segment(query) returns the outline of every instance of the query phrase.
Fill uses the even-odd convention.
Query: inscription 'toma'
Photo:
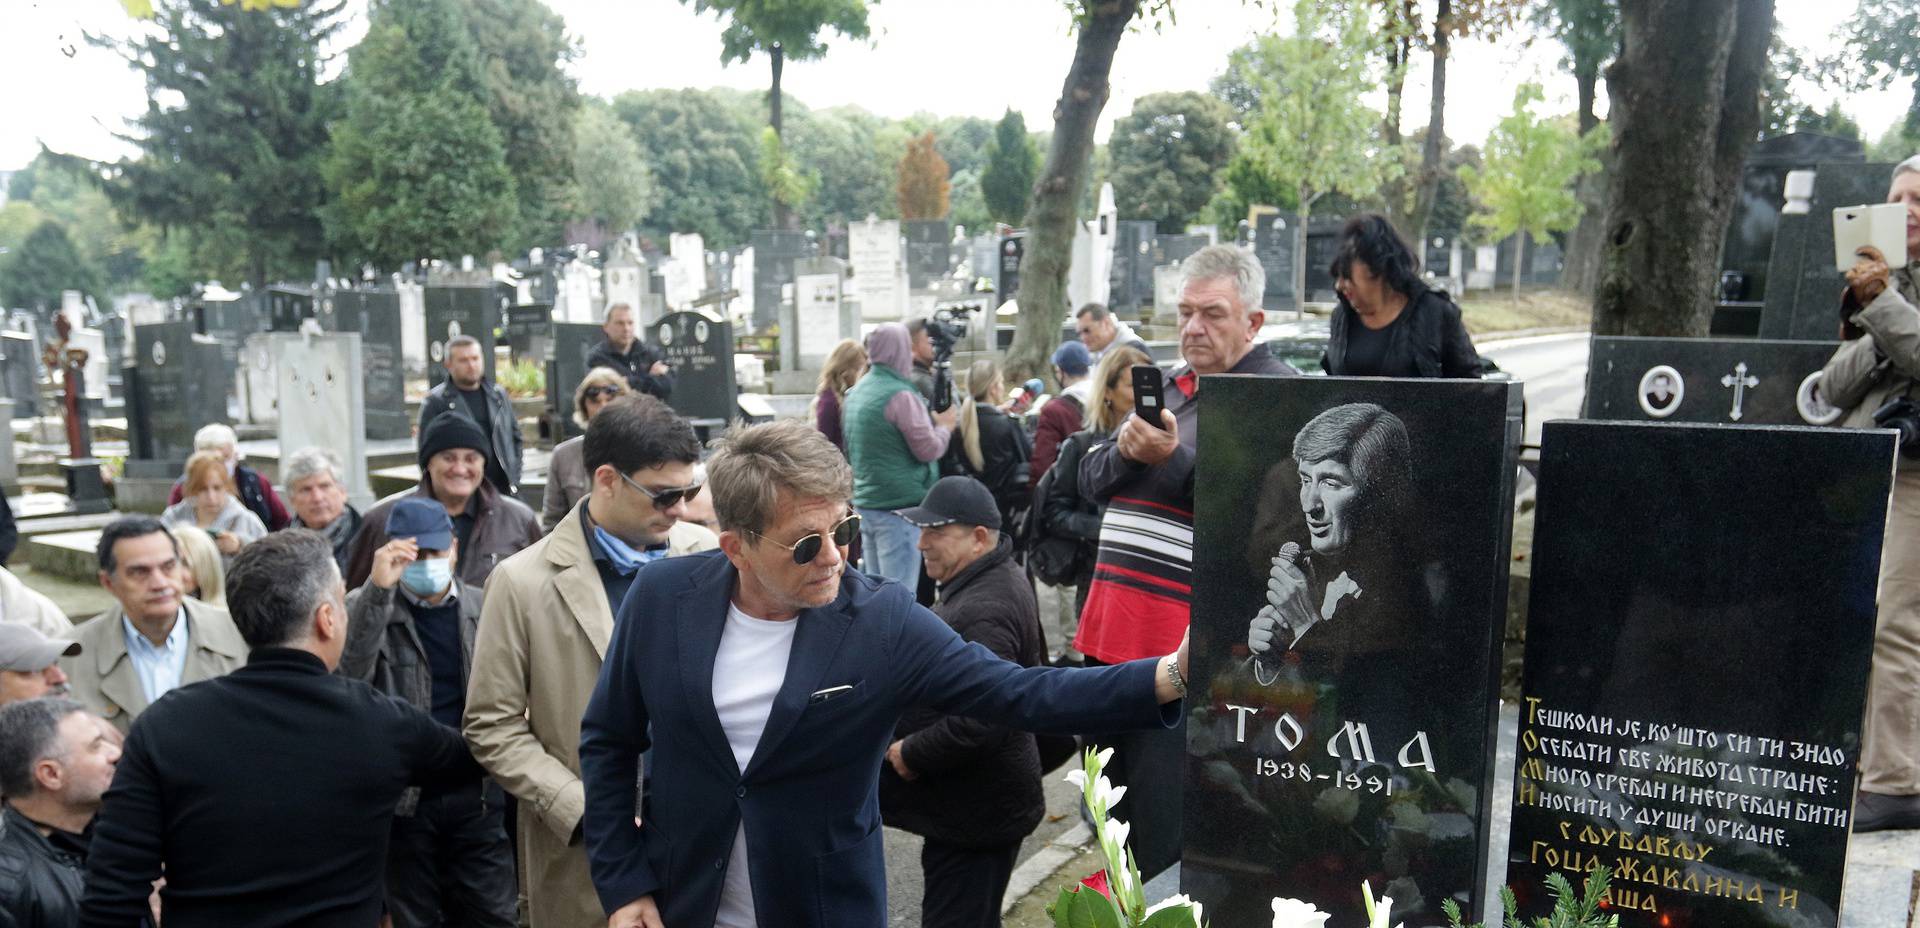
[[[1372,764],[1378,763],[1367,723],[1348,721],[1326,742],[1326,752],[1330,757]],[[1398,749],[1396,760],[1402,769],[1422,769],[1437,775],[1437,769],[1432,760],[1427,734],[1422,729]],[[1305,730],[1291,714],[1283,712],[1273,725],[1273,734],[1282,747],[1290,752],[1299,747],[1306,739]],[[1257,707],[1228,704],[1225,708],[1236,715],[1235,743],[1246,744],[1248,717],[1260,713]]]

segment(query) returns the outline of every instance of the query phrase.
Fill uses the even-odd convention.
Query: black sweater
[[[133,726],[94,829],[80,924],[88,926],[135,926],[146,912],[151,882],[165,871],[163,922],[171,928],[203,926],[373,926],[380,920],[390,822],[396,802],[407,785],[481,775],[457,732],[434,722],[425,712],[378,693],[364,683],[329,674],[320,659],[304,651],[270,647],[254,651],[246,666],[228,675],[173,690],[147,710]]]

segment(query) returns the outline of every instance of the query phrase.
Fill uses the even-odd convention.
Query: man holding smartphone
[[[1194,456],[1201,375],[1227,373],[1296,376],[1299,372],[1255,342],[1263,323],[1264,270],[1250,249],[1217,244],[1195,253],[1183,263],[1179,316],[1183,364],[1163,387],[1157,368],[1139,367],[1134,371],[1135,409],[1110,440],[1088,450],[1079,467],[1081,490],[1105,506],[1093,576],[1074,647],[1087,656],[1087,665],[1114,664],[1163,653],[1178,645],[1188,625],[1191,584]],[[1183,769],[1184,729],[1131,732],[1111,740],[1118,750],[1108,774],[1115,784],[1156,783],[1154,791],[1133,791],[1132,834],[1142,876],[1151,877],[1178,859],[1181,840],[1179,788]]]

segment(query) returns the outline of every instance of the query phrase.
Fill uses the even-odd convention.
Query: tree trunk
[[[1387,45],[1386,57],[1388,65],[1387,104],[1382,126],[1385,145],[1390,149],[1397,149],[1403,142],[1401,127],[1404,102],[1405,69],[1410,60],[1412,48],[1411,17],[1415,11],[1411,0],[1398,8],[1389,2],[1388,8],[1392,15],[1388,25],[1402,28],[1389,30],[1391,37]],[[1398,229],[1406,230],[1414,214],[1414,205],[1407,202],[1408,178],[1396,176],[1382,184],[1380,192],[1390,219]]]
[[[1607,189],[1613,158],[1610,151],[1602,155],[1603,170],[1582,177],[1577,183],[1576,195],[1584,208],[1577,226],[1568,233],[1566,255],[1561,285],[1563,289],[1586,296],[1593,295],[1599,273],[1601,244],[1603,240]],[[1597,95],[1599,60],[1583,58],[1576,53],[1574,68],[1578,98],[1577,118],[1579,131],[1582,136],[1598,127],[1600,121],[1594,111]]]
[[[1301,204],[1298,214],[1298,219],[1292,231],[1293,236],[1292,253],[1294,257],[1291,270],[1292,278],[1292,291],[1295,297],[1296,307],[1295,320],[1305,320],[1305,305],[1310,297],[1305,288],[1305,263],[1307,232],[1313,199],[1318,197],[1309,198],[1303,190],[1299,198]]]
[[[1595,299],[1593,333],[1603,335],[1705,337],[1709,332],[1722,241],[1736,193],[1741,163],[1760,126],[1759,90],[1774,25],[1774,0],[1738,0],[1728,3],[1700,3],[1695,0],[1624,0],[1622,6],[1623,50],[1608,71],[1615,164],[1611,174],[1601,273]]]
[[[769,113],[769,124],[777,137],[783,137],[783,103],[782,78],[784,63],[784,51],[781,45],[776,43],[769,50],[771,73],[771,86],[768,97]],[[773,199],[774,226],[777,230],[798,231],[797,217],[792,209],[776,195]]]
[[[1516,305],[1520,302],[1521,296],[1522,273],[1528,238],[1528,233],[1524,228],[1516,232],[1511,281],[1511,294],[1512,300]]]
[[[1116,50],[1129,22],[1139,13],[1142,0],[1084,0],[1086,14],[1079,24],[1075,55],[1053,114],[1054,128],[1046,161],[1033,190],[1027,214],[1029,228],[1018,296],[1020,307],[1014,341],[1004,363],[1011,382],[1048,374],[1049,357],[1058,343],[1066,316],[1066,279],[1070,264],[1077,205],[1086,182],[1097,120],[1110,94],[1109,78]]]
[[[1450,53],[1450,35],[1453,17],[1451,0],[1437,0],[1432,47],[1432,72],[1429,120],[1422,158],[1414,212],[1409,228],[1402,231],[1412,233],[1415,243],[1424,243],[1443,173],[1442,160],[1445,153],[1445,105],[1447,61]],[[1424,255],[1424,244],[1416,244],[1415,255]]]

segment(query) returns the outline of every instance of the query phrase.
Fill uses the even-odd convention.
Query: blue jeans
[[[861,517],[863,552],[862,570],[868,575],[897,581],[912,591],[917,589],[921,558],[918,548],[919,528],[891,510],[856,508]]]

